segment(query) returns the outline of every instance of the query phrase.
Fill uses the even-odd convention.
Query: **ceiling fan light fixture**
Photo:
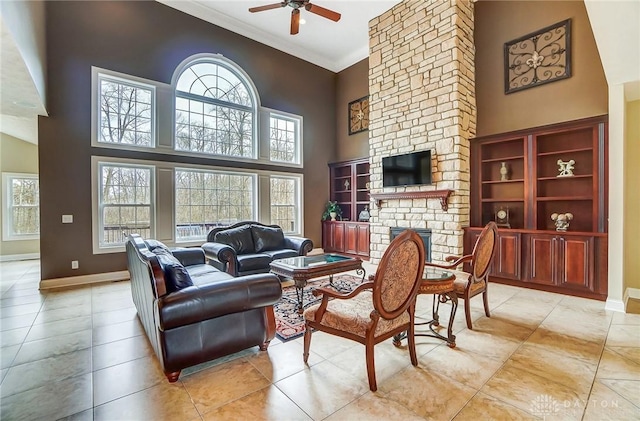
[[[249,12],[254,13],[289,6],[293,9],[291,15],[291,24],[290,31],[291,35],[296,35],[299,30],[299,25],[306,23],[305,20],[300,18],[300,10],[301,8],[309,12],[331,20],[335,22],[339,21],[341,17],[341,14],[333,11],[310,3],[310,0],[283,0],[282,2],[256,7],[249,8]]]

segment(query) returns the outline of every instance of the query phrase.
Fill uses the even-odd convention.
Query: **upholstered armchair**
[[[464,305],[467,327],[472,330],[472,324],[469,300],[476,295],[482,294],[485,313],[487,317],[490,317],[487,292],[488,288],[488,280],[491,263],[495,253],[497,241],[497,227],[495,222],[489,222],[485,227],[478,238],[471,254],[460,257],[452,256],[447,257],[445,260],[452,263],[448,265],[442,265],[428,262],[424,265],[447,269],[455,269],[462,264],[468,262],[470,265],[470,273],[457,271],[454,283],[454,291],[458,297],[464,299]]]
[[[382,257],[374,280],[360,284],[355,290],[347,294],[340,293],[328,288],[318,288],[313,291],[314,295],[322,295],[321,302],[306,309],[304,313],[306,328],[304,339],[304,362],[308,361],[312,330],[318,330],[350,339],[365,344],[367,372],[371,391],[377,391],[374,360],[374,345],[408,330],[410,358],[413,365],[418,365],[414,337],[414,318],[416,298],[422,276],[425,258],[425,249],[421,238],[415,231],[406,230],[393,240]]]

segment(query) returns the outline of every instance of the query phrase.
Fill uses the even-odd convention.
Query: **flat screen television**
[[[382,161],[383,181],[383,187],[418,185],[432,184],[431,161],[431,150],[426,150],[407,154],[383,157]]]

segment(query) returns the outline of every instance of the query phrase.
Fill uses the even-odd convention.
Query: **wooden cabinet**
[[[362,258],[368,259],[369,255],[369,223],[345,221],[323,221],[323,248],[325,252],[340,253],[358,256]]]
[[[593,298],[606,299],[607,287],[606,271],[607,211],[607,116],[598,117],[471,140],[471,227],[465,231],[465,247],[470,253],[481,228],[490,221],[501,222],[497,247],[491,274],[493,280]],[[551,216],[555,213],[572,213],[568,232],[558,232]],[[496,216],[500,209],[508,212],[508,222]]]
[[[330,178],[330,200],[337,202],[342,211],[342,221],[323,221],[323,249],[327,252],[342,253],[367,258],[369,257],[369,221],[358,221],[361,211],[370,209],[369,185],[370,181],[370,168],[368,158],[360,159],[329,164]]]
[[[525,280],[542,284],[555,285],[559,287],[588,292],[595,292],[594,275],[595,264],[594,257],[595,236],[535,234],[536,235],[527,235],[529,257]]]
[[[495,256],[490,269],[490,280],[511,285],[523,286],[555,292],[605,300],[607,293],[607,233],[592,233],[570,232],[563,233],[537,230],[499,229]],[[470,254],[482,228],[465,228],[465,254]],[[468,265],[465,270],[469,271]]]

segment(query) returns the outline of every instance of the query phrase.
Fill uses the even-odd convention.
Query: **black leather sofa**
[[[275,335],[275,321],[273,306],[282,296],[280,280],[273,274],[262,274],[239,277],[234,277],[205,263],[204,251],[199,248],[185,248],[169,250],[163,244],[153,240],[143,240],[138,234],[131,234],[126,244],[126,248],[133,300],[146,333],[165,373],[170,382],[177,381],[182,369],[258,345],[264,351]]]
[[[214,228],[208,234],[206,243],[202,245],[208,263],[213,266],[234,276],[240,276],[259,273],[266,273],[270,271],[270,264],[272,260],[305,255],[313,249],[313,244],[311,240],[303,237],[285,236],[281,228],[276,225],[267,225],[257,222],[247,221],[224,227]]]

